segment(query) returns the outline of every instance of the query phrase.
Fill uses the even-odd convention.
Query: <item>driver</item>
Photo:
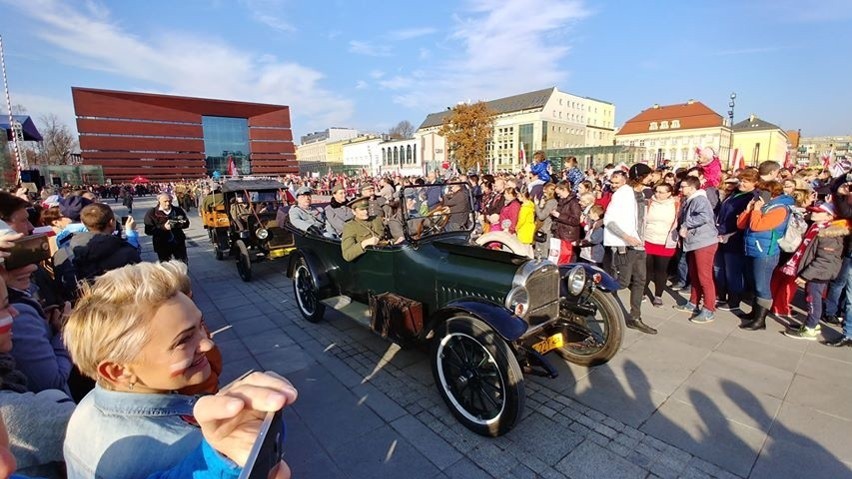
[[[459,184],[450,184],[448,193],[443,197],[443,205],[449,208],[449,221],[446,227],[446,231],[459,231],[467,228],[471,212],[469,191],[465,189]]]
[[[246,226],[242,217],[251,213],[250,205],[247,204],[243,194],[237,193],[230,208],[230,214],[239,231],[245,230]]]
[[[417,238],[422,233],[423,229],[428,227],[428,219],[421,216],[418,203],[416,191],[406,191],[404,195],[405,204],[403,208],[398,208],[388,223],[388,228],[395,245],[405,240],[403,222],[407,220],[409,233]]]
[[[291,224],[298,229],[307,233],[312,228],[317,228],[321,233],[324,229],[324,222],[319,211],[311,207],[312,194],[313,192],[310,187],[304,186],[297,190],[296,195],[296,205],[289,210],[289,219]]]
[[[351,201],[348,206],[353,209],[354,214],[354,218],[344,224],[341,243],[341,249],[344,260],[351,262],[363,254],[367,246],[376,246],[384,235],[384,226],[381,218],[375,217],[371,220],[369,213],[370,203],[369,205],[370,197],[364,196]]]

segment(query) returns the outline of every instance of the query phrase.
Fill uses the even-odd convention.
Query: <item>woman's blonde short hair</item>
[[[94,379],[98,379],[98,365],[105,361],[123,364],[133,361],[149,339],[149,321],[163,303],[181,292],[188,294],[190,290],[190,282],[185,264],[178,260],[162,263],[141,263],[127,266],[105,273],[92,284],[82,284],[81,295],[64,330],[63,338],[74,362],[82,373]]]

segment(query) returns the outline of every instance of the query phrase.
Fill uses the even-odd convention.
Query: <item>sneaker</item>
[[[852,347],[852,338],[843,336],[839,338],[832,341],[828,341],[824,343],[829,346],[836,347]]]
[[[698,307],[690,302],[687,302],[682,304],[673,306],[673,310],[674,309],[681,312],[696,313],[697,313]]]
[[[803,325],[800,329],[792,331],[785,331],[783,335],[796,339],[803,339],[807,340],[816,341],[819,335],[819,333],[816,328],[809,328]]]
[[[679,291],[687,289],[687,285],[685,285],[681,283],[675,283],[669,288],[674,291]]]
[[[829,324],[836,325],[840,325],[842,321],[842,319],[836,316],[831,316],[825,315],[819,320],[824,323]]]
[[[726,302],[723,303],[719,305],[718,304],[716,309],[726,311],[735,311],[739,310],[739,306],[732,306],[730,305]]]
[[[700,312],[695,316],[689,319],[692,322],[696,324],[705,324],[713,322],[715,319],[715,314],[707,309],[702,308]]]
[[[654,297],[652,304],[655,307],[662,307],[663,305],[663,301],[661,297]]]
[[[643,296],[642,301],[640,302],[645,303],[648,301],[648,297],[647,296]]]
[[[801,330],[806,328],[806,326],[795,321],[792,316],[787,317],[781,317],[784,318],[788,318],[793,320],[787,328],[788,331],[795,332],[801,331]],[[818,333],[821,332],[821,325],[817,324],[813,329]]]

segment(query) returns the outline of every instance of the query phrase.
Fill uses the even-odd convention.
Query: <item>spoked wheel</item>
[[[237,262],[237,269],[241,279],[246,282],[250,282],[252,278],[252,272],[251,259],[247,248],[245,244],[242,240],[237,240],[235,243],[238,253]]]
[[[220,244],[220,240],[219,235],[215,230],[210,229],[211,239],[213,243],[214,251],[215,256],[217,260],[224,260],[225,256],[225,252]]]
[[[325,305],[319,302],[318,295],[310,269],[303,258],[299,258],[294,271],[293,278],[294,295],[295,295],[300,312],[309,322],[319,322],[324,315]]]
[[[556,350],[563,358],[577,364],[590,366],[605,363],[617,353],[621,346],[625,324],[625,320],[621,309],[617,303],[614,294],[596,289],[591,294],[590,301],[595,305],[596,315],[579,316],[572,312],[563,310],[560,314],[564,329],[564,346]]]
[[[442,397],[456,418],[466,427],[480,435],[497,436],[504,434],[513,428],[522,414],[525,396],[522,372],[513,352],[504,340],[482,321],[466,315],[458,315],[447,320],[437,332],[432,348],[431,363],[434,379]]]

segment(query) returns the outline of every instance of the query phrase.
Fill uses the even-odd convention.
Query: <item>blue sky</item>
[[[729,93],[736,91],[736,122],[753,113],[786,129],[801,129],[804,136],[852,134],[852,0],[587,1],[559,0],[365,1],[230,0],[114,1],[0,0],[0,32],[3,36],[13,103],[24,104],[33,117],[53,112],[73,127],[70,86],[141,91],[291,105],[294,134],[298,135],[332,126],[349,126],[369,131],[385,131],[402,119],[419,126],[427,113],[442,110],[460,101],[496,98],[557,85],[563,91],[615,102],[618,125],[653,104],[680,103],[694,97],[726,116]]]

